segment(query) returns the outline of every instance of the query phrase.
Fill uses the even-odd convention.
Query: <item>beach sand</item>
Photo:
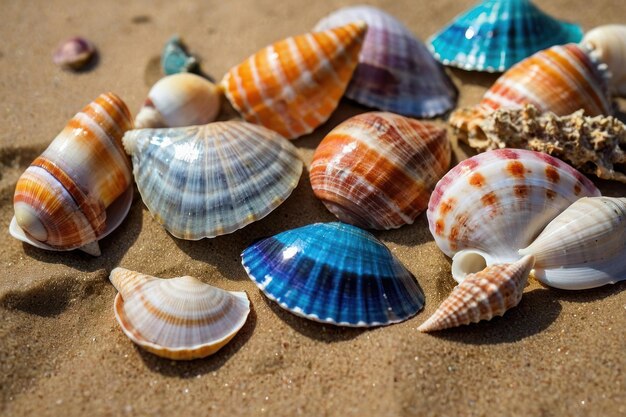
[[[559,291],[531,282],[520,305],[499,319],[430,335],[416,330],[455,286],[450,274],[450,260],[438,250],[429,232],[425,214],[420,215],[413,225],[376,234],[417,278],[427,297],[424,311],[404,323],[370,330],[343,329],[315,323],[292,315],[264,297],[242,269],[239,253],[255,239],[314,222],[335,220],[312,193],[306,173],[289,201],[263,220],[230,235],[194,242],[174,239],[154,220],[136,193],[129,216],[119,229],[101,241],[102,257],[95,258],[79,252],[55,253],[32,248],[10,237],[7,231],[13,213],[12,198],[17,178],[76,112],[102,92],[115,91],[136,113],[155,78],[154,64],[166,39],[178,32],[202,59],[202,68],[218,80],[229,67],[274,41],[306,31],[320,18],[348,1],[136,1],[76,2],[58,0],[0,2],[0,97],[0,227],[0,357],[0,414],[6,416],[82,416],[86,415],[223,416],[263,415],[274,416],[626,416],[626,283],[585,291]],[[161,359],[136,347],[121,331],[111,310],[116,292],[107,277],[116,265],[163,277],[190,275],[227,290],[246,290],[254,307],[246,324],[230,344],[213,356],[183,364]],[[431,0],[372,1],[404,22],[423,40],[474,1]],[[586,30],[604,23],[626,21],[625,1],[546,0],[537,2],[548,12],[582,24]],[[58,69],[50,59],[58,42],[77,33],[93,40],[101,51],[98,64],[88,72],[72,73]],[[345,100],[329,121],[313,133],[294,142],[307,166],[322,137],[342,120],[367,109]],[[475,104],[497,76],[449,70],[460,91],[459,105]],[[595,181],[606,195],[626,195],[626,185]],[[467,155],[463,149],[455,148],[455,163]]]

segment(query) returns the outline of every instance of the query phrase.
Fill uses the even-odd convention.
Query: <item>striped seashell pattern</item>
[[[302,162],[298,157],[296,148],[277,133],[261,126],[237,121],[229,121],[189,127],[166,129],[141,129],[128,132],[123,139],[125,149],[132,156],[134,177],[143,200],[154,217],[174,236],[183,239],[196,240],[206,237],[213,237],[233,232],[267,215],[285,201],[297,185],[302,171]]]
[[[518,305],[521,300],[523,292],[535,259],[531,256],[526,256],[518,261],[510,264],[500,264],[490,266],[479,272],[468,275],[466,279],[453,289],[450,295],[440,306],[433,315],[417,329],[422,332],[431,332],[491,319],[496,316],[501,316],[508,310]]]
[[[216,352],[230,341],[244,325],[250,311],[250,304],[245,292],[230,292],[209,285],[189,276],[167,279],[163,279],[116,267],[110,274],[110,280],[118,291],[114,304],[115,316],[123,331],[132,341],[153,354],[175,360],[188,360],[205,357]]]
[[[424,306],[424,296],[414,277],[391,253],[386,247],[371,234],[354,226],[341,223],[317,223],[281,233],[275,236],[258,241],[242,252],[242,263],[249,276],[267,296],[292,313],[311,320],[340,326],[367,327],[391,324],[403,321],[416,314]]]
[[[263,49],[240,64],[230,69],[223,79],[221,85],[228,99],[247,121],[262,125],[278,132],[290,140],[311,132],[328,119],[337,106],[350,80],[358,62],[358,55],[367,30],[366,24],[362,22],[354,22],[337,28],[315,33],[310,33],[285,39]]]
[[[130,188],[132,178],[130,162],[123,149],[121,139],[123,134],[133,126],[129,110],[121,99],[113,93],[107,93],[100,96],[75,115],[44,152],[31,165],[18,180],[14,196],[15,220],[10,229],[12,234],[19,239],[43,248],[54,250],[69,250],[79,248],[94,255],[99,255],[100,251],[96,241],[112,230],[107,225],[107,209]],[[115,207],[122,215],[116,215],[118,225],[128,211],[132,199],[126,198],[124,207]]]
[[[490,265],[513,262],[519,259],[518,250],[529,245],[550,221],[575,201],[586,196],[599,196],[600,192],[593,183],[572,167],[549,155],[527,150],[501,149],[483,153],[463,161],[451,170],[440,180],[431,196],[427,213],[430,230],[438,246],[446,255],[453,257],[452,270],[453,277],[460,282],[469,273],[477,272]]]
[[[380,9],[372,6],[359,5],[341,8],[323,19],[315,26],[314,31],[326,30],[356,21],[363,21],[367,23],[368,29],[359,58],[359,63],[345,93],[347,97],[367,106],[408,116],[421,117],[433,117],[447,112],[455,106],[457,94],[456,88],[443,69],[423,43],[412,34],[399,20]]]
[[[427,208],[429,196],[436,183],[448,169],[451,156],[450,144],[446,135],[446,130],[430,123],[422,122],[391,113],[373,112],[355,116],[342,123],[330,132],[319,145],[314,155],[310,170],[311,185],[316,195],[339,220],[365,228],[382,229],[397,228],[406,224],[412,224],[417,215]]]

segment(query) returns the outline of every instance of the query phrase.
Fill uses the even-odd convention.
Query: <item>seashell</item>
[[[470,274],[457,286],[453,290],[449,297],[443,301],[435,313],[417,329],[422,332],[431,332],[491,319],[495,316],[502,316],[505,312],[519,304],[535,259],[531,256],[526,256],[515,263],[492,265],[479,272]]]
[[[489,0],[482,2],[457,17],[447,26],[429,39],[430,48],[436,58],[444,64],[470,70],[493,72],[502,72],[538,51],[557,45],[581,41],[582,31],[580,26],[555,19],[543,12],[529,0]]]
[[[57,65],[67,69],[79,70],[86,66],[96,54],[97,52],[95,45],[87,39],[79,37],[74,37],[64,41],[58,46],[53,55],[53,62]]]
[[[167,129],[143,129],[130,131],[123,138],[124,147],[132,157],[135,180],[144,202],[154,217],[175,237],[193,240],[230,233],[266,216],[283,202],[297,185],[302,171],[302,163],[297,154],[296,148],[278,134],[261,126],[235,121],[210,123],[206,125]]]
[[[214,121],[220,109],[220,94],[217,87],[209,81],[197,75],[188,73],[179,73],[162,78],[151,88],[145,103],[139,112],[135,120],[136,128],[178,127],[204,124]]]
[[[620,25],[614,24],[597,27],[585,34],[581,43],[586,48],[590,49],[590,55],[602,62],[606,64],[611,75],[609,79],[609,88],[613,94],[621,96],[626,96],[626,25]]]
[[[478,135],[475,131],[486,116],[500,107],[519,108],[526,104],[532,104],[541,112],[552,112],[560,116],[570,114],[582,108],[588,116],[609,115],[613,113],[611,99],[608,93],[607,80],[608,75],[604,67],[594,60],[579,45],[569,44],[541,51],[514,66],[496,80],[495,84],[486,92],[478,106],[457,110],[451,114],[450,123],[461,140],[466,141],[474,135]]]
[[[547,224],[572,203],[582,197],[600,195],[598,189],[583,175],[562,161],[542,153],[524,150],[503,149],[486,152],[463,161],[450,171],[440,180],[431,196],[427,213],[430,230],[439,248],[447,255],[453,257],[452,276],[460,283],[468,273],[477,272],[490,265],[514,262],[519,259],[518,250],[529,245]]]
[[[101,255],[97,242],[119,225],[129,210],[132,201],[131,172],[130,162],[123,149],[121,139],[125,131],[132,128],[131,115],[123,101],[112,92],[101,95],[80,112],[76,114],[42,154],[26,170],[18,180],[14,196],[15,217],[10,228],[11,234],[18,239],[38,247],[51,250],[70,250],[78,248],[95,256]]]
[[[519,251],[521,255],[533,255],[536,259],[534,274],[537,279],[547,285],[558,288],[573,290],[592,288],[621,281],[626,279],[626,198],[595,197],[593,198],[582,198],[574,203],[548,224],[542,232],[530,246]]]
[[[310,168],[310,181],[315,194],[339,220],[365,228],[384,229],[397,228],[405,224],[412,224],[415,218],[427,207],[430,194],[435,184],[447,170],[450,162],[451,152],[445,129],[423,122],[390,113],[373,112],[355,116],[340,124],[327,135],[317,148]]]
[[[418,39],[397,19],[376,7],[362,5],[341,8],[323,19],[315,26],[314,31],[325,30],[357,21],[364,21],[369,26],[358,61],[358,65],[344,95],[366,106],[409,116],[422,117],[433,117],[447,112],[455,106],[458,91],[439,63],[435,60],[424,44]]]
[[[367,327],[391,324],[403,321],[416,314],[424,305],[424,295],[414,278],[379,240],[371,234],[354,226],[336,222],[332,223],[318,223],[283,232],[275,236],[258,241],[242,252],[242,263],[249,276],[267,296],[292,313],[311,320],[340,326]]]
[[[250,311],[250,305],[247,295],[243,292],[232,292],[223,290],[204,283],[193,277],[187,276],[168,279],[162,279],[117,267],[110,273],[110,280],[118,291],[114,303],[115,316],[126,336],[144,349],[156,355],[173,360],[188,360],[205,357],[213,354],[229,342],[243,326]]]
[[[531,104],[518,109],[508,108],[498,109],[487,116],[474,131],[476,134],[469,138],[468,142],[470,146],[479,151],[502,148],[522,148],[547,153],[563,160],[583,172],[594,174],[599,178],[619,181],[626,183],[626,126],[616,118],[602,116],[586,117],[583,110],[561,117],[549,112],[541,113]]]
[[[161,65],[163,72],[166,76],[179,73],[192,72],[198,70],[199,64],[197,59],[187,51],[187,49],[182,40],[178,35],[174,35],[166,42],[161,55]]]
[[[229,71],[224,77],[221,84],[226,96],[236,110],[240,112],[247,121],[259,124],[276,131],[290,140],[311,132],[328,119],[337,106],[352,76],[367,28],[364,22],[356,22],[337,28],[315,33],[310,33],[285,39],[263,49]]]

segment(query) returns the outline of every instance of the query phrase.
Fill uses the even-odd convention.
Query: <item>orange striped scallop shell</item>
[[[339,103],[358,63],[358,57],[367,29],[366,23],[357,22],[329,30],[287,38],[261,50],[230,70],[224,77],[221,84],[227,98],[248,122],[260,124],[278,132],[286,138],[293,139],[311,132],[328,119]]]

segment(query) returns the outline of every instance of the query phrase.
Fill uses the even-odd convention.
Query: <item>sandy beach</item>
[[[531,281],[519,306],[494,320],[434,334],[422,334],[416,330],[454,287],[449,260],[435,245],[424,213],[412,225],[376,234],[416,277],[426,296],[425,310],[404,323],[368,330],[348,329],[315,323],[290,314],[263,296],[240,265],[240,254],[253,240],[306,224],[336,220],[313,194],[306,171],[292,196],[268,217],[233,234],[195,242],[173,238],[153,219],[136,191],[130,213],[120,228],[101,241],[102,256],[95,258],[80,252],[48,252],[23,244],[7,234],[13,211],[12,199],[17,179],[35,157],[39,155],[73,115],[102,92],[114,91],[136,114],[158,74],[158,57],[165,41],[177,32],[200,58],[203,70],[215,79],[259,49],[275,41],[310,30],[320,18],[339,7],[358,2],[325,0],[310,2],[291,0],[80,2],[0,1],[0,94],[3,100],[0,109],[0,300],[0,416],[208,416],[561,416],[626,416],[626,282],[585,291],[555,290]],[[253,308],[246,324],[233,341],[212,357],[189,362],[175,362],[157,357],[138,348],[121,332],[112,310],[115,291],[107,276],[117,265],[161,277],[191,275],[220,288],[247,292]],[[423,41],[473,2],[469,0],[370,1],[400,19]],[[544,11],[581,24],[586,31],[600,24],[626,22],[626,1],[537,0]],[[52,64],[51,54],[61,40],[79,34],[92,40],[100,50],[98,62],[89,71],[71,73]],[[316,147],[327,132],[348,117],[368,110],[345,99],[329,121],[312,133],[293,142],[308,167]],[[447,69],[460,92],[458,106],[475,104],[498,75]],[[592,179],[606,196],[626,196],[626,185]],[[472,153],[455,145],[453,165]],[[619,100],[622,111],[626,111],[626,101]],[[434,121],[444,127],[445,118]]]

